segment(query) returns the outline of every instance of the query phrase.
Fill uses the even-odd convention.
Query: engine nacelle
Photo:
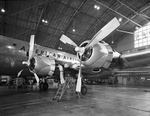
[[[30,70],[33,70],[37,73],[35,74],[47,76],[49,75],[50,76],[54,73],[55,69],[55,61],[53,57],[38,56],[36,56],[30,60]]]
[[[113,57],[113,52],[112,48],[106,43],[104,42],[101,42],[94,44],[92,47],[85,49],[85,51],[83,55],[82,56],[82,63],[86,66],[88,66],[94,68],[102,68],[102,67],[106,69],[107,68],[109,67],[112,61]],[[83,47],[87,45],[88,43],[88,41],[83,42],[80,46]],[[79,54],[78,57],[80,58]]]

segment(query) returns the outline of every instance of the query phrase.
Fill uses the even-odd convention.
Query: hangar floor
[[[17,91],[16,90],[14,94],[11,94],[14,92],[6,92],[10,94],[4,95],[1,94],[0,99],[0,116],[150,116],[150,88],[138,87],[113,86],[103,85],[89,85],[88,88],[88,94],[85,96],[81,96],[81,99],[75,98],[74,99],[70,96],[70,92],[66,93],[61,102],[52,101],[52,99],[56,92],[56,89],[51,89],[47,92],[39,92],[35,90],[28,90]]]

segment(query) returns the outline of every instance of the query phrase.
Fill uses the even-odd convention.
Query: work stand
[[[74,79],[72,78],[74,77],[66,77],[65,79],[65,83],[59,85],[56,95],[54,96],[53,100],[57,100],[59,102],[64,94],[67,88],[70,88],[73,94],[73,98],[77,97],[80,98],[80,93],[76,92],[75,87],[76,89],[76,84]]]

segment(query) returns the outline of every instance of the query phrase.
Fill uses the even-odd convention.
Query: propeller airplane
[[[150,50],[140,51],[135,53],[121,54],[111,48],[111,46],[103,41],[102,40],[116,29],[118,28],[120,24],[117,18],[113,18],[109,23],[104,26],[101,30],[96,33],[90,41],[85,41],[78,46],[77,44],[73,42],[70,38],[63,34],[60,39],[64,43],[69,45],[75,48],[77,55],[74,55],[64,52],[41,46],[34,43],[34,35],[31,35],[30,43],[23,41],[3,36],[0,36],[0,67],[1,65],[0,71],[0,75],[15,75],[19,76],[23,75],[27,76],[34,75],[35,78],[38,84],[40,89],[48,89],[48,85],[46,81],[40,83],[40,77],[50,76],[51,77],[56,74],[59,73],[61,83],[65,82],[63,76],[66,68],[73,69],[68,71],[73,72],[71,70],[78,72],[77,82],[76,87],[76,91],[82,93],[82,77],[91,76],[93,77],[98,75],[100,79],[100,75],[104,72],[103,71],[107,70],[111,72],[115,71],[119,72],[118,68],[119,69],[127,68],[132,67],[146,66],[149,64]]]

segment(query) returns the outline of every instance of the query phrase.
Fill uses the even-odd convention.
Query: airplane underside
[[[0,64],[1,68],[0,69],[0,74],[3,75],[8,75],[8,74],[12,76],[14,78],[16,78],[18,73],[21,69],[24,69],[21,74],[20,77],[22,77],[33,76],[35,79],[34,75],[29,71],[29,67],[26,67],[21,64],[22,60],[13,60],[14,64],[13,66],[10,66],[12,61],[8,62],[5,61],[7,60],[3,60],[3,62],[1,59]],[[48,85],[47,81],[47,77],[53,79],[59,83],[60,83],[60,71],[58,67],[56,67],[53,75],[49,76],[41,76],[43,75],[39,76],[41,75],[37,76],[39,77],[39,82],[38,87],[39,85],[39,90],[41,91],[45,90],[44,91],[48,90],[49,85]],[[66,73],[63,75],[71,74],[71,76],[75,79],[77,79],[76,74],[79,72],[75,70],[74,70],[70,68],[71,69],[67,68],[69,69],[64,69],[64,73]],[[87,87],[84,85],[83,84],[81,88],[81,92],[84,96],[87,92]],[[25,59],[24,57],[23,59]]]

